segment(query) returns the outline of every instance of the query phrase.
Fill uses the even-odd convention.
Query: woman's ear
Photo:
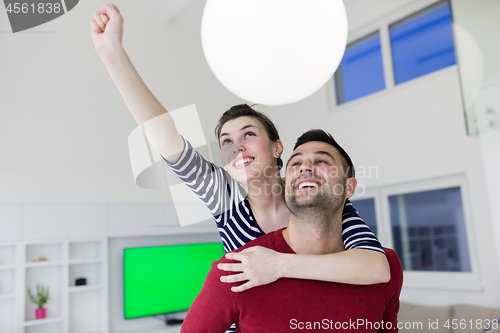
[[[283,152],[283,145],[281,141],[282,140],[277,140],[274,144],[274,150],[273,154],[275,158],[281,157],[281,156]]]
[[[356,178],[352,177],[346,179],[346,188],[345,192],[346,198],[348,198],[352,197],[355,193],[356,188],[357,186],[357,182]]]

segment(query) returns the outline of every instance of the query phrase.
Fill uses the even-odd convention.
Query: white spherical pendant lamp
[[[293,103],[308,97],[319,89],[332,77],[340,62],[344,53],[347,40],[347,16],[342,0],[207,0],[203,15],[201,27],[201,38],[204,54],[211,69],[217,78],[226,88],[239,97],[248,101],[268,105],[281,105]]]

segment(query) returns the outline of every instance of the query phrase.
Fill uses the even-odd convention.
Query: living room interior
[[[426,322],[432,318],[477,320],[500,320],[500,127],[500,79],[499,3],[495,0],[482,0],[480,5],[468,0],[344,0],[349,26],[347,48],[341,68],[320,90],[300,101],[281,106],[257,106],[277,125],[284,146],[283,161],[290,157],[296,137],[313,127],[329,131],[350,154],[358,174],[358,190],[351,201],[384,246],[397,250],[404,267],[404,282],[401,294],[401,320]],[[157,158],[149,164],[137,163],[136,152],[152,156],[145,139],[130,134],[139,129],[93,47],[88,24],[95,10],[106,2],[82,2],[55,21],[12,35],[6,12],[0,10],[0,84],[1,91],[0,154],[0,313],[0,332],[12,333],[157,332],[179,332],[184,312],[175,309],[166,315],[154,312],[125,319],[124,249],[219,243],[220,239],[215,223],[198,203],[174,199],[173,176]],[[233,105],[247,103],[224,87],[208,66],[201,44],[200,29],[205,0],[170,0],[166,2],[137,2],[122,0],[115,2],[125,19],[124,46],[145,83],[165,108],[172,111],[195,105],[205,143],[199,152],[221,166],[218,142],[213,131],[221,114]],[[36,319],[37,303],[30,300],[30,293],[36,294],[38,285],[49,288],[45,319]],[[423,66],[407,71],[407,54],[418,54],[425,45],[432,56],[413,60]],[[372,82],[361,87],[356,82],[369,66]],[[181,226],[186,215],[199,222]],[[483,324],[468,331],[483,332]]]

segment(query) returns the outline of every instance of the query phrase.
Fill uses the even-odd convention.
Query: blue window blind
[[[390,35],[395,79],[395,83],[399,84],[418,77],[452,65],[456,64],[455,52],[452,31],[450,9],[447,1],[442,1],[436,4],[395,23],[390,26]]]
[[[403,265],[404,270],[415,271],[453,271],[470,272],[471,270],[460,187],[389,196],[389,200],[394,247]]]
[[[385,89],[385,84],[382,60],[380,38],[378,32],[348,45],[341,63],[335,74],[337,104],[341,104],[364,96]]]

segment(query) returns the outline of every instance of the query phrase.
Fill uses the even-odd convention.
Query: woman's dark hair
[[[300,146],[308,142],[315,141],[324,142],[329,144],[336,148],[339,152],[343,158],[342,164],[346,171],[347,172],[342,172],[348,178],[355,177],[355,171],[351,159],[344,149],[337,143],[330,133],[328,133],[320,129],[313,129],[306,132],[300,136],[297,140],[293,149],[294,150]]]
[[[232,107],[221,116],[215,129],[215,134],[218,140],[219,139],[223,125],[229,121],[236,119],[243,116],[247,116],[259,121],[264,127],[270,140],[273,142],[275,142],[280,139],[278,132],[275,126],[271,120],[267,116],[262,113],[257,111],[251,107],[255,105],[240,104]],[[280,156],[277,160],[278,170],[283,166],[283,162]]]

